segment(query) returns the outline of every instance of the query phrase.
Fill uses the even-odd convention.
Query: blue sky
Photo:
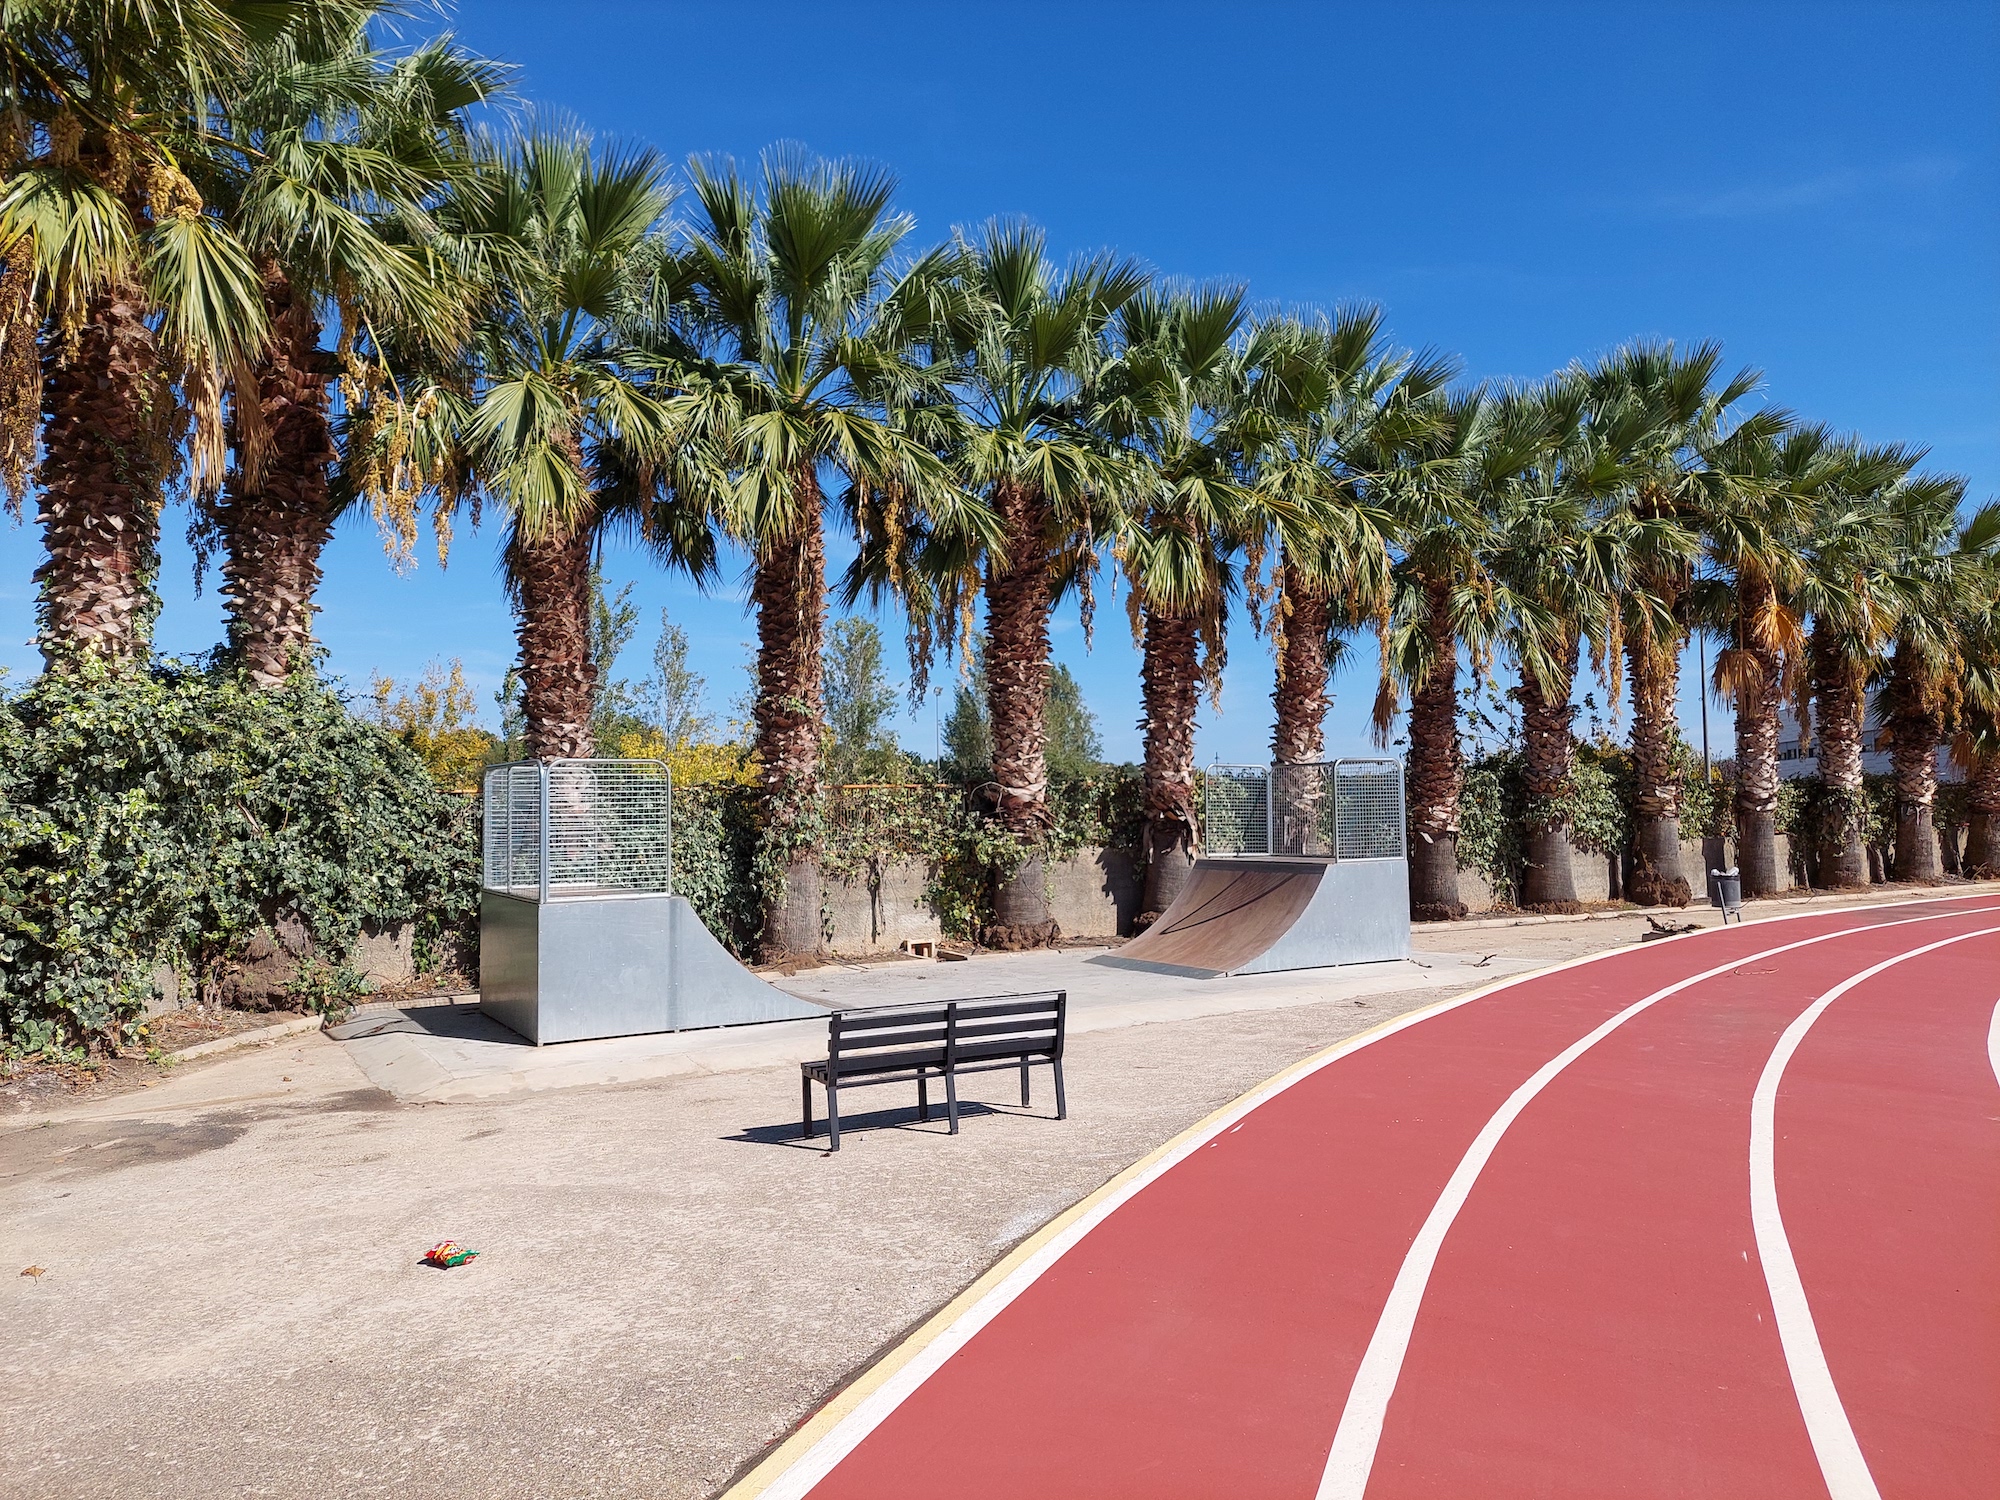
[[[1929,444],[1935,466],[1968,475],[1976,499],[2000,493],[2000,9],[1987,4],[1315,5],[894,5],[486,3],[465,6],[456,28],[468,44],[521,65],[526,96],[569,111],[605,136],[650,142],[676,161],[695,151],[753,156],[780,138],[887,164],[925,243],[999,213],[1042,222],[1058,251],[1114,247],[1174,277],[1242,279],[1265,305],[1378,301],[1397,340],[1456,351],[1472,379],[1532,378],[1636,336],[1723,340],[1729,360],[1765,370],[1765,399],[1871,438]],[[427,549],[398,576],[365,519],[346,525],[327,554],[321,630],[335,672],[361,691],[374,671],[413,678],[430,659],[460,658],[486,703],[512,656],[511,624],[493,569],[496,532],[461,530],[447,571]],[[616,549],[605,563],[647,612],[620,672],[641,677],[661,606],[687,630],[718,715],[741,690],[752,632],[736,581],[707,599]],[[1138,671],[1121,607],[1105,607],[1089,653],[1073,611],[1056,624],[1055,653],[1078,673],[1113,758],[1137,757]],[[1203,704],[1201,758],[1263,759],[1269,731],[1270,655],[1238,613],[1220,715]],[[218,600],[192,594],[183,510],[167,516],[161,646],[200,650],[220,637]],[[33,529],[0,522],[0,665],[31,673]],[[1366,654],[1338,681],[1329,750],[1362,750],[1372,675]],[[904,720],[905,744],[929,751],[929,710]],[[1699,709],[1690,679],[1681,708],[1692,730]]]

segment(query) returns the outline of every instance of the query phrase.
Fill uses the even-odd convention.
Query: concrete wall
[[[1585,904],[1623,899],[1624,883],[1631,873],[1629,857],[1597,853],[1572,845],[1571,860],[1577,899]],[[1681,847],[1682,871],[1690,883],[1694,903],[1702,904],[1708,901],[1706,873],[1710,868],[1727,869],[1736,863],[1735,841],[1722,839],[1684,840]],[[1461,867],[1459,874],[1460,898],[1472,912],[1498,909],[1504,904],[1481,872]],[[1792,866],[1789,840],[1779,835],[1777,852],[1785,890],[1797,884]]]
[[[882,866],[877,879],[828,882],[823,899],[831,917],[830,947],[837,953],[860,954],[894,951],[906,940],[935,940],[942,934],[938,919],[924,900],[928,872],[920,862],[908,861]],[[1085,849],[1073,858],[1050,866],[1048,880],[1052,914],[1066,938],[1112,936],[1129,932],[1139,907],[1140,878],[1131,855],[1117,850]]]

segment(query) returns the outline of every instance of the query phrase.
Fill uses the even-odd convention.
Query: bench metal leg
[[[918,1112],[920,1122],[928,1122],[930,1118],[930,1109],[928,1097],[928,1084],[927,1075],[920,1070],[917,1077],[919,1097]]]
[[[1030,1092],[1029,1059],[1024,1056],[1020,1064],[1020,1078],[1021,1104],[1024,1109],[1030,1106]]]
[[[840,1142],[840,1128],[838,1104],[838,1087],[829,1080],[827,1087],[827,1107],[830,1143],[830,1150],[838,1151]]]
[[[955,1070],[947,1067],[944,1071],[947,1093],[947,1111],[950,1124],[949,1133],[955,1135],[959,1130],[958,1105],[956,1095]]]
[[[1057,1119],[1066,1119],[1066,1104],[1062,1064],[1060,1058],[1055,1058],[1052,1062],[1057,1103],[1058,1107]]]
[[[811,1078],[802,1073],[801,1081],[802,1087],[802,1115],[803,1119],[802,1136],[809,1139],[814,1133],[811,1103]]]

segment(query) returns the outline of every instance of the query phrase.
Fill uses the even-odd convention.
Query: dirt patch
[[[185,1122],[141,1121],[87,1122],[55,1126],[15,1139],[23,1143],[23,1156],[30,1147],[44,1147],[52,1181],[68,1182],[85,1180],[132,1167],[185,1160],[230,1145],[243,1136],[251,1121],[245,1112],[227,1112],[201,1116]]]

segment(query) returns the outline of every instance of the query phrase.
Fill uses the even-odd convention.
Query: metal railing
[[[1340,759],[1331,762],[1272,766],[1211,764],[1205,781],[1203,853],[1213,856],[1286,856],[1348,861],[1406,858],[1406,830],[1402,766],[1390,759]]]
[[[483,821],[484,888],[542,902],[599,894],[670,892],[672,884],[672,788],[669,767],[656,760],[560,760],[515,762],[490,768],[484,778]]]

